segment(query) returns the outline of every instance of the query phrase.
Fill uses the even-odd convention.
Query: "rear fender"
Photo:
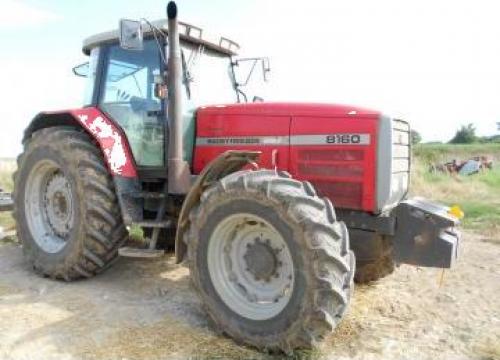
[[[43,112],[38,114],[31,122],[24,132],[23,144],[31,137],[33,133],[44,128],[59,126],[68,126],[81,129],[88,133],[95,141],[100,149],[109,171],[113,178],[124,222],[128,225],[135,221],[142,219],[142,205],[134,198],[130,195],[140,190],[136,167],[132,153],[126,137],[121,128],[96,108],[91,107],[87,108],[57,112]]]
[[[261,153],[260,151],[241,151],[231,150],[223,153],[216,158],[206,166],[197,178],[184,200],[178,221],[175,242],[175,251],[177,264],[183,260],[187,249],[187,245],[183,240],[183,236],[189,225],[189,213],[198,203],[203,192],[211,185],[218,180],[228,175],[241,169],[246,165],[254,163],[257,161]]]
[[[116,125],[113,121],[109,119],[96,108],[85,108],[58,112],[43,112],[38,114],[32,121],[25,131],[23,139],[23,142],[30,138],[35,131],[45,128],[55,126],[71,126],[84,129],[98,144],[102,152],[107,165],[112,174],[127,177],[137,177],[136,169],[131,151],[126,137],[120,127]]]

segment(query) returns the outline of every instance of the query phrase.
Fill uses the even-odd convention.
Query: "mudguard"
[[[23,139],[23,143],[28,140],[35,131],[45,128],[55,126],[69,126],[81,128],[84,130],[93,138],[100,148],[109,171],[113,178],[124,222],[127,225],[142,219],[142,204],[132,194],[139,192],[140,188],[134,159],[127,139],[121,128],[110,119],[105,116],[100,110],[94,107],[77,109],[55,112],[45,112],[39,113],[25,130]]]
[[[187,230],[189,223],[189,214],[192,208],[198,203],[202,193],[211,185],[216,181],[230,174],[239,170],[249,164],[255,164],[261,153],[260,151],[241,151],[229,150],[220,155],[207,165],[196,179],[184,201],[178,220],[175,242],[176,263],[180,263],[183,259],[187,249],[187,245],[183,240],[183,233]]]
[[[394,209],[393,214],[396,219],[396,227],[393,241],[395,261],[412,265],[425,267],[448,268],[452,267],[458,256],[458,251],[460,240],[460,233],[456,228],[460,221],[450,213],[450,208],[421,198],[415,198],[403,201]]]

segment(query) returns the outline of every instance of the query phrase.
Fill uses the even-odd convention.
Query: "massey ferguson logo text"
[[[261,139],[257,138],[207,138],[206,141],[208,145],[228,145],[255,144],[259,144],[262,142]]]

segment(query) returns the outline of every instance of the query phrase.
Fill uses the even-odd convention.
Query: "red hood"
[[[356,117],[362,117],[367,116],[371,117],[380,115],[380,112],[353,106],[344,105],[313,103],[257,102],[255,103],[243,103],[223,105],[212,105],[199,107],[199,111],[209,114],[215,114],[237,115],[241,114],[252,115],[281,116],[337,116],[356,115]]]

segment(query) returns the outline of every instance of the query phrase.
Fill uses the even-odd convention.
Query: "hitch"
[[[460,233],[456,228],[459,224],[459,219],[449,207],[420,198],[414,198],[402,202],[394,209],[393,214],[396,219],[396,228],[393,240],[395,261],[417,266],[441,268],[451,268],[458,256],[458,249],[461,237]]]

